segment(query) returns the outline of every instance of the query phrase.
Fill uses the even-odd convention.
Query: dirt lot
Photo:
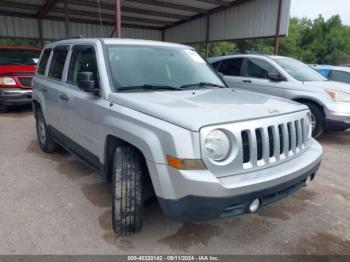
[[[21,110],[0,115],[0,254],[175,254],[179,253],[204,254],[350,254],[350,160],[350,132],[328,134],[320,139],[325,151],[322,166],[314,183],[290,197],[263,209],[257,214],[192,224],[183,224],[169,221],[161,214],[159,206],[155,203],[146,208],[144,228],[141,233],[128,237],[121,237],[113,233],[111,225],[111,197],[110,186],[91,170],[64,152],[48,155],[41,152],[36,141],[34,119],[31,111]]]

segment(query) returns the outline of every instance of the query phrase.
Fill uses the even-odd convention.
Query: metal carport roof
[[[188,43],[228,40],[235,39],[268,37],[286,35],[288,31],[289,12],[291,0],[0,0],[0,37],[32,38],[42,41],[56,39],[68,36],[83,35],[89,37],[111,37],[118,36],[159,40]]]

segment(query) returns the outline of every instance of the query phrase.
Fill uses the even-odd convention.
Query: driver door
[[[91,45],[77,45],[72,48],[71,56],[67,72],[67,76],[65,84],[67,88],[67,99],[64,103],[67,111],[65,125],[71,148],[73,151],[88,162],[94,165],[98,165],[98,156],[100,151],[104,144],[103,129],[102,131],[104,116],[108,107],[108,102],[100,96],[80,89],[77,82],[79,72],[92,72],[99,88],[100,88],[99,71],[97,63],[95,47]]]

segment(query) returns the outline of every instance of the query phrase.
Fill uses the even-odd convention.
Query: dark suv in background
[[[0,46],[0,112],[3,112],[7,111],[9,105],[16,105],[31,104],[32,100],[32,79],[34,75],[41,50],[36,48],[22,47]]]

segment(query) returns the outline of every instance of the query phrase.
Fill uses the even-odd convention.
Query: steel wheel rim
[[[39,119],[38,128],[39,138],[41,143],[44,144],[45,144],[46,140],[46,129],[44,121],[41,116]]]

